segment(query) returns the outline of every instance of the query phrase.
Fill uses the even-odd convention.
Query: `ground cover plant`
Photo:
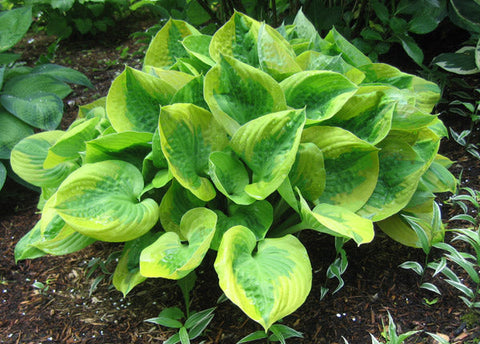
[[[213,203],[210,203],[208,206],[212,208],[213,208],[213,204],[212,206]],[[297,193],[298,200],[297,201],[297,202],[302,200],[300,198]],[[272,197],[268,197],[269,200],[274,198],[273,197],[272,195]],[[107,99],[107,110],[108,108],[108,97]],[[102,111],[98,109],[96,110],[100,112]],[[184,67],[186,64],[183,64]],[[223,209],[225,208],[220,208],[220,207],[218,208]],[[164,197],[165,199],[166,194]],[[312,205],[312,203],[309,204]],[[432,115],[431,118],[433,117]],[[405,76],[404,74],[403,76]],[[100,108],[101,109],[101,105]],[[328,55],[327,54],[327,56],[328,56]],[[178,75],[178,74],[177,73],[177,75]],[[163,105],[163,104],[162,103],[162,105]],[[334,115],[334,117],[335,117],[335,116]],[[78,123],[77,122],[77,124],[78,124]],[[73,133],[72,134],[73,136]],[[300,145],[299,144],[299,146],[300,146]],[[148,149],[147,148],[147,150],[148,150]],[[52,149],[52,151],[53,151],[53,150]],[[58,152],[58,151],[57,150],[57,152]],[[122,154],[123,154],[123,153],[122,152]],[[231,153],[230,152],[230,154],[231,154]],[[130,161],[130,158],[129,159]],[[138,164],[137,163],[137,165],[138,165]],[[148,179],[147,178],[147,180],[148,180]],[[298,184],[298,183],[297,182],[297,184]],[[300,190],[300,187],[299,188]],[[47,189],[47,191],[48,191],[48,190]],[[217,192],[218,192],[218,191],[217,190]],[[277,197],[278,197],[278,196],[277,195]],[[306,203],[306,202],[305,201],[305,203]],[[233,212],[232,211],[232,213],[233,213]],[[219,212],[219,214],[220,214],[220,213]],[[229,213],[229,215],[230,215],[230,214]],[[300,219],[299,218],[299,220],[300,220]],[[43,221],[43,220],[42,219],[42,221]]]
[[[25,65],[18,61],[21,55],[9,51],[27,33],[32,21],[32,8],[24,7],[7,11],[0,12],[0,124],[1,129],[0,140],[0,191],[3,186],[7,176],[7,169],[10,169],[9,159],[12,147],[22,139],[34,133],[34,129],[50,130],[55,129],[59,125],[63,115],[63,104],[62,99],[73,91],[67,83],[74,83],[90,87],[94,87],[85,75],[73,69],[54,64],[40,64],[33,68]]]
[[[183,278],[198,266],[208,248],[218,251],[216,268],[226,295],[266,328],[298,307],[306,297],[311,277],[306,251],[292,233],[308,228],[339,237],[361,244],[373,239],[373,222],[377,222],[387,233],[406,244],[417,246],[418,238],[403,215],[417,218],[433,243],[442,239],[442,228],[434,225],[433,191],[453,189],[452,178],[444,168],[450,162],[436,155],[439,141],[445,130],[437,118],[429,114],[439,94],[435,85],[386,65],[374,64],[333,30],[325,39],[320,38],[301,14],[293,27],[281,27],[282,36],[271,28],[238,13],[212,37],[201,35],[184,22],[170,21],[153,42],[147,53],[143,72],[128,68],[114,82],[106,100],[82,108],[80,119],[67,130],[36,134],[18,145],[11,158],[18,174],[43,188],[42,221],[17,245],[17,259],[30,258],[48,253],[63,254],[80,248],[96,239],[107,241],[128,241],[114,276],[114,284],[125,293],[146,277]],[[250,280],[245,279],[252,266],[272,273],[255,287],[265,290],[270,299],[256,309],[248,306],[255,297]],[[288,300],[283,313],[276,310],[281,295],[289,295],[292,287],[297,290],[296,300]],[[291,278],[283,281],[279,289],[274,281],[288,275],[274,260],[286,263]],[[230,269],[234,263],[245,268],[245,274],[238,275]],[[281,66],[276,58],[277,53],[290,63]],[[411,211],[414,205],[425,205],[421,212]],[[162,55],[159,46],[169,46],[168,54]],[[42,155],[36,162],[30,158],[36,153]],[[167,233],[155,225],[158,219]],[[258,241],[258,247],[252,259],[251,253]],[[340,189],[348,179],[354,182]],[[177,40],[183,31],[183,43]],[[86,217],[94,215],[95,223]],[[38,143],[45,144],[39,152]]]

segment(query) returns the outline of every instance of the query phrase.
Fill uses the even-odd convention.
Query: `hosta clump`
[[[12,167],[22,178],[42,188],[42,220],[17,244],[16,260],[72,252],[96,240],[126,242],[112,281],[124,294],[149,277],[180,279],[198,267],[209,250],[216,251],[215,269],[225,295],[266,329],[278,320],[296,310],[305,300],[311,288],[312,270],[306,249],[293,233],[308,229],[364,244],[374,239],[374,222],[393,238],[407,245],[420,246],[415,229],[421,226],[432,244],[443,239],[443,229],[434,213],[434,192],[453,190],[455,181],[447,169],[451,161],[437,154],[440,140],[446,133],[445,127],[431,111],[439,96],[438,86],[385,64],[373,63],[334,30],[322,39],[300,11],[293,24],[276,30],[238,12],[212,36],[204,35],[183,21],[170,20],[153,40],[146,54],[142,71],[128,68],[114,80],[106,98],[81,108],[78,118],[66,132],[54,131],[33,135],[20,142],[12,152]]]

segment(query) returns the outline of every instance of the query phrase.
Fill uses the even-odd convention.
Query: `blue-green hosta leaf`
[[[219,247],[224,234],[227,230],[235,226],[240,225],[244,226],[249,229],[254,233],[257,240],[261,240],[265,238],[265,236],[273,222],[273,207],[268,201],[265,200],[261,201],[257,201],[250,205],[237,205],[233,204],[229,206],[228,212],[229,216],[220,211],[216,211],[218,217],[217,228],[211,244],[211,248],[217,251]]]
[[[144,157],[152,150],[152,140],[153,136],[151,133],[141,132],[130,131],[126,132],[108,134],[86,142],[85,163],[92,163],[107,160],[122,160],[131,163],[140,169],[142,166]]]
[[[122,254],[114,271],[112,283],[118,291],[119,290],[125,296],[137,285],[146,280],[146,278],[140,274],[140,257],[142,250],[150,245],[157,240],[161,233],[156,233],[148,232],[140,237],[126,243],[123,249]]]
[[[226,196],[237,204],[247,205],[255,202],[255,199],[245,192],[245,188],[250,182],[248,171],[240,159],[232,152],[222,152],[218,151],[210,154],[209,159],[209,163],[210,169],[209,174],[217,189]]]
[[[437,155],[435,159],[429,167],[427,171],[422,175],[422,182],[426,184],[431,191],[436,193],[447,192],[455,193],[456,190],[457,180],[448,169],[444,164],[442,160],[447,159],[447,167],[448,165],[449,159],[446,158],[439,155]]]
[[[312,202],[320,198],[325,189],[326,179],[326,173],[324,165],[324,157],[322,151],[315,143],[300,143],[294,165],[293,165],[289,174],[290,182],[293,187],[298,187],[304,197],[308,200]]]
[[[227,231],[224,235],[220,245],[214,266],[219,278],[219,283],[226,296],[251,318],[262,325],[266,331],[278,320],[290,314],[303,304],[311,289],[312,276],[311,265],[306,250],[297,238],[291,235],[275,239],[266,239],[259,242],[257,247],[257,239],[251,230],[243,226],[235,226]],[[256,246],[258,251],[253,253]]]
[[[377,146],[381,149],[379,153],[380,167],[378,181],[374,191],[368,201],[358,213],[365,217],[372,217],[373,221],[379,221],[391,216],[401,210],[409,201],[417,188],[418,183],[425,168],[424,162],[418,154],[406,143],[400,139],[391,138],[387,138]]]
[[[220,62],[223,56],[233,57],[251,66],[256,67],[259,65],[257,44],[258,38],[258,33],[261,23],[239,12],[235,12],[231,18],[219,29],[215,33],[212,38],[209,48],[211,58],[216,62]]]
[[[322,151],[324,158],[324,166],[326,173],[326,180],[325,189],[323,193],[318,199],[312,200],[315,204],[326,203],[343,207],[354,212],[361,208],[367,201],[375,188],[377,182],[379,167],[378,149],[367,142],[360,139],[351,133],[338,127],[320,126],[305,129],[302,136],[302,143],[312,142]]]
[[[163,68],[167,69],[173,65],[174,65],[178,58],[188,57],[188,54],[181,42],[185,37],[192,35],[197,35],[201,33],[188,23],[180,20],[170,19],[155,36],[152,40],[147,50],[144,61],[144,66],[150,66]]]
[[[42,64],[32,69],[31,73],[36,74],[48,75],[59,81],[68,83],[72,83],[88,87],[93,89],[93,85],[85,75],[78,71],[70,68],[54,64]]]
[[[7,172],[5,165],[0,161],[0,190],[2,189],[4,184],[6,180]]]
[[[0,159],[10,159],[10,155],[12,150],[16,144],[24,138],[33,134],[34,132],[32,128],[28,125],[14,116],[5,111],[0,108],[0,126],[1,130],[0,141]]]
[[[342,74],[355,84],[359,84],[365,79],[365,74],[358,69],[349,64],[339,55],[335,56],[331,56],[315,51],[310,50],[303,53],[296,58],[296,61],[303,70],[320,70],[336,72]]]
[[[48,254],[55,255],[62,255],[72,253],[82,249],[94,242],[95,239],[85,236],[77,232],[64,221],[59,215],[53,206],[57,195],[53,195],[45,204],[42,210],[42,217],[40,221],[40,235],[37,241],[31,243],[29,244]]]
[[[160,109],[160,106],[169,104],[171,99],[176,91],[174,87],[167,82],[155,76],[127,67],[113,82],[107,96],[106,108],[108,117],[113,127],[117,132],[128,131],[135,131],[154,132],[157,126]]]
[[[47,157],[50,148],[64,135],[64,131],[50,131],[39,133],[26,137],[13,148],[10,161],[13,171],[24,180],[33,185],[41,187],[57,187],[71,172],[79,167],[77,163],[72,161],[67,161],[56,166],[50,169],[45,169],[43,166],[44,162]]]
[[[260,68],[272,76],[277,80],[282,80],[291,75],[302,70],[295,60],[295,53],[288,42],[274,29],[264,23],[261,24],[258,34],[258,55]]]
[[[52,130],[58,127],[59,124],[63,115],[63,103],[61,99],[54,94],[37,91],[25,97],[19,97],[15,95],[6,93],[0,96],[0,102],[3,107],[22,121],[34,127],[46,130]]]
[[[49,148],[47,156],[43,164],[44,169],[48,169],[53,168],[59,164],[69,161],[74,161],[80,158],[80,153],[85,151],[86,141],[92,140],[100,134],[96,127],[100,120],[97,116],[93,118],[89,119],[80,124],[70,128]]]
[[[415,101],[413,105],[425,113],[430,113],[440,98],[440,88],[434,83],[413,75],[405,73],[390,65],[379,63],[368,64],[359,68],[365,73],[366,77],[362,84],[381,83],[394,86],[402,90],[409,90]]]
[[[333,53],[335,55],[341,54],[343,59],[348,63],[357,68],[361,66],[367,65],[373,62],[351,43],[346,40],[335,28],[332,28],[325,38],[325,40],[333,45],[330,48],[330,53]]]
[[[205,82],[204,93],[205,99],[217,121],[222,124],[230,135],[233,135],[238,128],[249,121],[262,116],[266,114],[283,110],[287,108],[284,94],[280,86],[271,76],[260,70],[227,56],[222,56],[218,64],[209,71],[205,77]]]
[[[200,264],[209,248],[214,235],[217,221],[217,216],[213,211],[206,208],[194,208],[185,213],[182,217],[180,224],[180,232],[189,244],[183,244],[178,234],[174,232],[168,232],[164,234],[152,244],[144,249],[140,256],[140,273],[146,277],[159,277],[178,280],[186,276]]]
[[[300,193],[300,208],[303,227],[336,236],[353,239],[358,245],[370,242],[374,237],[374,230],[372,221],[362,217],[347,209],[342,207],[325,203],[318,204],[312,211]]]
[[[306,108],[308,123],[314,123],[322,121],[332,117],[348,100],[356,92],[357,88],[352,82],[342,75],[338,73],[327,71],[304,71],[295,74],[288,78],[282,81],[280,85],[285,93],[287,104],[292,107],[298,109]]]
[[[209,110],[208,106],[203,95],[204,79],[204,75],[200,75],[195,77],[189,82],[176,92],[171,101],[171,104],[180,103],[190,103],[196,105],[205,109]]]
[[[0,12],[0,31],[3,35],[0,35],[0,52],[5,51],[14,46],[26,33],[32,22],[32,7],[27,6],[5,11]]]
[[[29,73],[17,75],[9,79],[4,85],[2,93],[11,95],[18,98],[27,99],[33,95],[41,92],[44,94],[54,94],[60,99],[64,98],[72,92],[72,89],[65,83],[51,76],[43,74],[36,74]]]
[[[228,144],[228,139],[225,131],[214,119],[210,112],[192,104],[180,103],[162,107],[159,123],[159,128],[162,150],[168,162],[170,171],[178,181],[182,185],[202,200],[208,201],[214,198],[216,193],[213,186],[207,177],[209,168],[209,156],[211,152],[223,150]]]
[[[66,223],[80,233],[102,241],[119,242],[132,240],[146,233],[156,224],[159,215],[158,204],[152,199],[146,199],[141,202],[137,200],[143,189],[144,184],[141,172],[132,165],[126,162],[115,160],[109,160],[90,164],[85,164],[69,176],[60,186],[57,192],[55,208]]]
[[[375,145],[385,138],[388,134],[392,125],[392,119],[396,103],[385,97],[382,92],[372,92],[374,93],[358,94],[349,99],[339,112],[334,117],[322,124],[333,126],[338,126],[351,132],[361,139]]]
[[[173,180],[172,184],[162,199],[160,206],[160,221],[163,228],[167,232],[171,231],[181,235],[180,228],[180,222],[182,217],[188,210],[199,207],[205,206],[205,203],[196,197],[188,190],[184,188],[175,180]],[[181,237],[181,241],[186,238]]]
[[[216,63],[210,56],[209,49],[210,43],[212,39],[212,36],[201,34],[203,35],[192,35],[188,36],[183,39],[182,43],[187,52],[192,56],[208,66],[212,67]]]
[[[295,160],[297,150],[300,142],[302,130],[305,123],[305,112],[302,110],[288,110],[265,115],[249,122],[241,127],[232,138],[231,142],[231,146],[237,155],[242,159],[252,172],[252,183],[245,187],[245,192],[252,197],[259,200],[264,199],[278,188],[287,176]]]

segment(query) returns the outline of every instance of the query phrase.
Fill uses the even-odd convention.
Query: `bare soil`
[[[165,307],[177,306],[183,308],[181,292],[173,281],[151,278],[137,287],[126,297],[111,287],[108,271],[113,272],[114,264],[107,264],[105,273],[98,269],[91,276],[87,276],[92,259],[99,258],[103,260],[120,250],[121,246],[105,243],[96,243],[81,251],[67,256],[47,257],[15,263],[13,254],[16,243],[39,219],[36,209],[38,194],[8,182],[0,195],[0,301],[0,343],[51,343],[161,343],[174,333],[167,329],[144,321],[157,315]],[[304,339],[287,340],[291,343],[309,343],[344,344],[343,337],[351,344],[370,343],[370,332],[378,338],[388,321],[387,311],[393,316],[399,332],[421,330],[419,334],[409,339],[408,343],[434,343],[423,331],[444,334],[453,343],[476,343],[480,335],[480,322],[477,318],[467,323],[464,316],[472,313],[464,305],[455,291],[439,278],[432,280],[443,291],[441,296],[419,288],[420,280],[413,272],[401,269],[397,266],[408,259],[423,262],[424,256],[420,250],[404,247],[379,232],[371,244],[361,246],[347,245],[349,266],[344,276],[345,286],[337,293],[320,300],[320,288],[325,285],[335,288],[335,282],[325,280],[326,269],[335,257],[334,243],[330,237],[307,231],[301,233],[300,239],[308,249],[314,272],[312,292],[300,310],[284,319],[284,323],[303,333]],[[55,63],[72,67],[86,74],[96,87],[92,91],[78,86],[65,101],[65,117],[61,127],[66,128],[76,115],[79,105],[84,105],[106,94],[114,77],[123,70],[125,64],[139,68],[141,56],[131,56],[145,45],[130,37],[132,33],[144,30],[156,22],[135,17],[116,26],[118,31],[93,38],[75,38],[61,42],[54,58]],[[262,329],[228,301],[217,305],[214,319],[203,336],[195,343],[234,343],[250,333]],[[214,306],[222,293],[213,267],[214,256],[207,255],[205,262],[198,270],[198,279],[193,294],[191,310],[201,310]],[[462,185],[480,189],[480,162],[464,151],[462,147],[450,141],[444,141],[441,149],[442,153],[456,161],[451,171],[458,177],[462,172]],[[26,38],[18,47],[27,63],[32,65],[41,54],[45,54],[53,39],[40,32]],[[441,117],[458,131],[467,126],[468,122],[445,112]],[[459,211],[442,202],[449,195],[440,195],[445,220]],[[92,292],[92,281],[102,276],[102,280]],[[37,281],[48,287],[42,290],[32,286]],[[479,142],[479,133],[477,129],[473,142]],[[454,222],[450,227],[462,225]]]

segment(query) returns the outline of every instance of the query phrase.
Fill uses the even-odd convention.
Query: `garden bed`
[[[0,318],[0,341],[6,343],[159,343],[173,334],[164,328],[143,321],[156,316],[164,307],[183,306],[181,293],[173,280],[150,279],[137,287],[126,297],[110,286],[109,278],[115,264],[107,264],[103,273],[101,267],[87,277],[95,258],[105,261],[118,250],[118,246],[98,242],[77,253],[59,257],[47,257],[15,263],[13,251],[16,243],[39,219],[36,209],[38,194],[8,183],[1,192],[10,195],[0,209],[0,281],[1,285]],[[320,300],[320,288],[324,285],[326,269],[335,257],[334,241],[331,237],[308,231],[298,237],[306,247],[312,262],[313,273],[313,288],[307,300],[296,312],[284,319],[285,324],[303,333],[304,340],[296,339],[291,343],[343,343],[343,336],[352,344],[370,343],[370,332],[379,339],[391,313],[400,332],[419,330],[442,334],[449,337],[452,343],[474,343],[473,339],[480,337],[480,321],[466,323],[464,316],[469,313],[454,290],[438,278],[434,280],[442,292],[441,296],[419,288],[420,280],[413,272],[397,267],[403,262],[409,260],[424,261],[423,251],[402,246],[379,232],[372,243],[357,248],[353,243],[346,246],[349,266],[344,276],[345,286],[337,293]],[[86,104],[106,94],[113,78],[123,70],[125,64],[134,67],[139,67],[141,57],[134,54],[143,45],[131,37],[131,33],[144,30],[154,23],[137,19],[116,26],[120,31],[89,40],[72,38],[60,43],[54,58],[55,63],[74,68],[87,75],[95,86],[94,90],[78,87],[65,101],[65,115],[62,129],[66,128],[76,116],[77,106]],[[261,328],[228,300],[217,305],[214,318],[202,338],[207,343],[235,343],[243,337]],[[197,311],[212,307],[222,295],[213,266],[214,255],[207,255],[203,265],[197,269],[198,280],[194,290],[191,309]],[[462,185],[480,190],[480,162],[464,151],[462,147],[452,142],[443,141],[441,153],[456,161],[451,171],[458,177],[462,172]],[[18,47],[25,61],[33,64],[54,40],[39,34],[26,37]],[[466,124],[445,112],[441,118],[458,132]],[[421,333],[409,339],[410,343],[429,343],[432,339]],[[444,204],[443,214],[445,221],[459,211]],[[104,277],[96,288],[92,288],[93,280]],[[480,135],[477,129],[471,142],[478,142]],[[34,287],[34,282],[41,282],[44,288]],[[449,195],[442,195],[444,201]]]

